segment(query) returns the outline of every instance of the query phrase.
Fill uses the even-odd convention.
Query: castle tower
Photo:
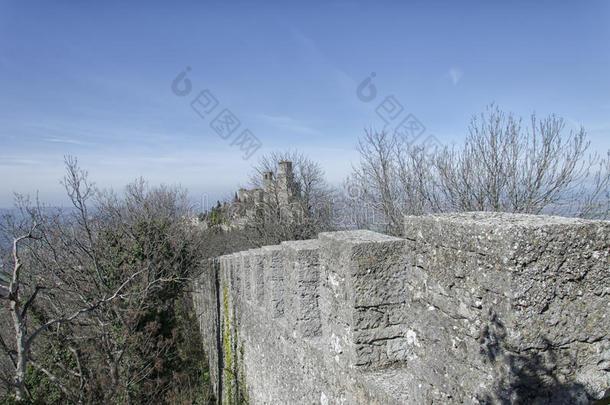
[[[278,164],[279,168],[279,172],[278,177],[286,176],[286,177],[290,176],[291,178],[293,175],[292,161],[282,161]]]
[[[242,203],[246,201],[247,199],[247,190],[243,188],[240,188],[238,191],[238,201]]]
[[[265,171],[264,173],[263,171],[263,189],[265,193],[270,193],[272,192],[273,178],[273,172],[269,171]]]
[[[291,161],[280,161],[279,164],[277,185],[278,189],[278,194],[280,198],[280,202],[286,204],[291,203],[294,199],[298,197],[299,191],[298,184],[295,183],[293,169]]]

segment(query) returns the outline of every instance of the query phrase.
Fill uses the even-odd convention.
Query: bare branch
[[[141,270],[131,275],[124,283],[123,282],[120,286],[111,296],[97,300],[95,303],[87,307],[80,309],[71,315],[69,316],[52,319],[39,327],[29,336],[25,343],[27,348],[29,348],[32,342],[38,335],[42,331],[55,324],[60,324],[69,323],[81,315],[92,311],[100,307],[100,306],[113,300],[120,296],[120,292],[136,277],[145,271]]]

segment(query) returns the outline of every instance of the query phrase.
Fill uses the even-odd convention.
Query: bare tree
[[[523,129],[521,120],[510,114],[506,115],[496,105],[490,105],[486,113],[472,119],[470,132],[462,148],[443,150],[435,160],[443,195],[452,210],[484,210],[538,213],[558,203],[583,183],[595,161],[586,158],[585,152],[589,146],[584,128],[565,134],[565,121],[553,115],[539,121],[533,113],[529,127]]]
[[[25,384],[26,368],[30,366],[36,369],[59,387],[68,402],[111,402],[120,398],[121,403],[131,403],[130,387],[147,387],[135,403],[157,403],[169,384],[161,379],[159,361],[164,358],[172,347],[175,332],[162,330],[163,312],[168,300],[175,296],[175,286],[187,279],[189,269],[196,268],[196,247],[189,246],[197,240],[186,233],[190,229],[182,220],[187,212],[186,194],[181,189],[162,187],[151,189],[141,180],[129,185],[123,199],[111,192],[99,193],[87,179],[87,173],[78,167],[76,159],[68,157],[66,161],[67,174],[63,182],[73,207],[70,211],[51,209],[19,197],[21,220],[9,222],[6,232],[13,235],[12,259],[2,261],[2,272],[10,275],[10,280],[2,287],[13,326],[12,331],[0,330],[2,349],[13,371],[12,381],[4,381],[12,387],[17,400],[26,399],[27,391]],[[39,357],[48,346],[55,352],[54,361],[47,365]],[[91,201],[95,198],[98,204],[92,209]]]
[[[428,212],[437,212],[442,210],[438,192],[438,183],[434,181],[434,171],[429,154],[423,147],[410,144],[398,135],[366,129],[357,146],[361,159],[358,165],[354,166],[352,173],[346,181],[343,200],[347,206],[351,207],[353,212],[360,212],[359,227],[370,227],[393,234],[402,234],[403,215],[418,215]]]
[[[430,150],[412,143],[397,135],[367,130],[359,142],[360,161],[347,182],[359,185],[360,191],[352,204],[380,213],[387,233],[402,234],[402,219],[404,215],[417,215],[428,212],[469,211],[481,210],[532,213],[549,213],[585,217],[608,218],[608,210],[610,175],[610,152],[604,159],[596,154],[586,155],[589,145],[584,128],[566,133],[564,120],[553,115],[540,120],[533,113],[527,128],[521,119],[502,111],[493,103],[486,112],[472,119],[467,137],[463,145]]]
[[[31,350],[34,343],[42,332],[54,326],[73,322],[82,315],[95,310],[103,305],[121,297],[127,285],[141,274],[143,270],[128,275],[117,287],[109,289],[99,273],[93,277],[99,290],[99,294],[89,295],[91,290],[84,291],[82,277],[88,276],[80,272],[69,272],[67,268],[54,267],[52,263],[24,277],[23,271],[32,270],[31,263],[37,259],[39,252],[29,251],[34,255],[25,261],[21,254],[21,245],[28,242],[42,246],[50,241],[50,237],[45,228],[45,221],[41,216],[40,206],[36,211],[30,211],[33,216],[33,221],[28,232],[14,238],[12,247],[13,267],[8,284],[6,297],[12,321],[14,342],[13,349],[2,338],[3,350],[14,366],[14,385],[16,400],[25,399],[25,387],[26,365],[30,364],[39,369],[58,385],[67,396],[74,397],[56,376],[33,359]],[[27,322],[36,299],[44,300],[55,309],[53,317],[41,323]],[[79,248],[64,238],[65,247],[78,248],[90,253],[91,260],[95,263],[95,255],[84,242],[79,241]],[[75,202],[82,208],[79,201],[85,202],[79,191],[75,191]],[[53,299],[57,292],[65,299],[61,303]],[[57,258],[61,253],[51,245],[44,246],[53,249],[53,253]],[[85,209],[81,213],[84,224],[88,221]],[[103,284],[107,288],[99,288]]]

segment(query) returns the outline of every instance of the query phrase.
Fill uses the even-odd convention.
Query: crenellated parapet
[[[243,397],[253,404],[277,403],[314,404],[524,403],[586,403],[602,394],[610,385],[610,222],[511,214],[465,213],[405,218],[405,238],[396,238],[364,230],[323,233],[316,240],[292,241],[223,256],[203,264],[202,274],[194,283],[194,299],[217,391],[225,404]]]

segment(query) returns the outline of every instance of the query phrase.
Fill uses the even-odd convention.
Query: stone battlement
[[[200,321],[215,388],[224,403],[243,395],[252,404],[369,404],[484,403],[587,403],[610,388],[610,222],[515,214],[467,213],[406,217],[404,239],[361,230],[323,233],[315,240],[293,241],[223,256],[204,263],[202,275],[195,281],[193,297]]]

